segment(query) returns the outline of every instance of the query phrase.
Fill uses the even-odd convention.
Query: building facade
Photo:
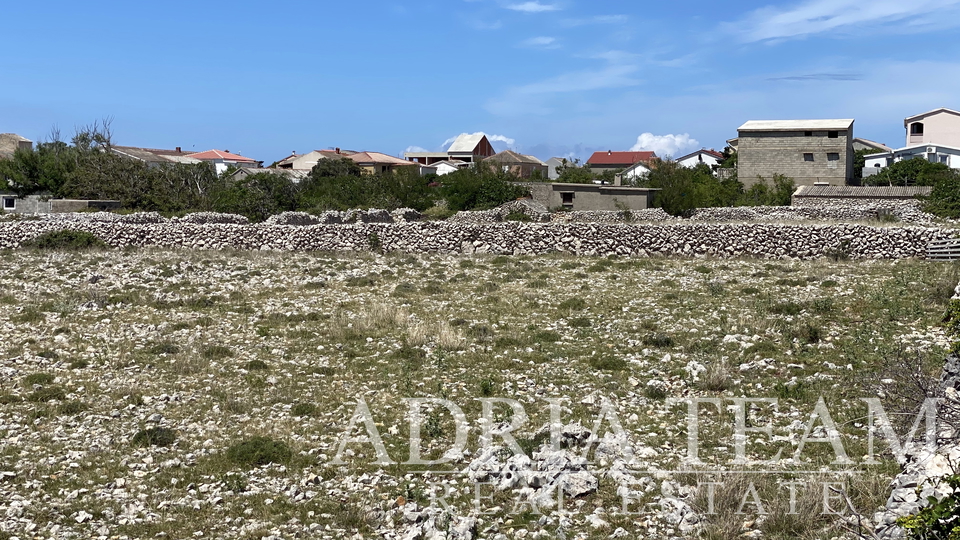
[[[775,175],[783,175],[793,179],[796,185],[846,185],[852,182],[854,158],[853,141],[853,119],[827,120],[748,121],[738,129],[738,179],[748,188],[762,181],[770,182]]]
[[[941,108],[905,118],[904,125],[906,132],[906,139],[905,148],[919,145],[936,144],[953,147],[960,147],[960,112],[945,108]]]

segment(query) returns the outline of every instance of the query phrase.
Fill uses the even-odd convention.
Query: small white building
[[[644,177],[651,172],[651,169],[646,162],[638,162],[623,170],[622,172],[617,174],[616,181],[621,183],[625,180],[630,181],[636,180]]]
[[[676,159],[679,164],[686,167],[691,168],[701,164],[706,165],[712,169],[718,168],[725,158],[722,153],[712,149],[701,149]]]
[[[470,166],[467,162],[445,160],[436,162],[429,166],[436,169],[435,175],[442,176]]]
[[[862,175],[866,177],[876,174],[884,168],[900,161],[911,159],[924,159],[932,163],[943,163],[954,169],[960,169],[960,148],[950,146],[930,144],[923,144],[906,147],[889,152],[873,154],[865,156],[865,163]]]

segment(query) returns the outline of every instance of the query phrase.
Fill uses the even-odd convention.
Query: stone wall
[[[235,224],[216,219],[211,222],[184,219],[144,223],[145,219],[122,215],[105,222],[93,218],[99,214],[77,214],[77,219],[3,220],[0,224],[0,249],[16,248],[23,242],[47,231],[73,229],[91,232],[113,247],[142,246],[200,249],[362,251],[374,245],[385,251],[463,253],[524,254],[565,253],[592,256],[640,256],[663,255],[729,257],[794,258],[806,259],[833,256],[860,258],[898,258],[923,257],[928,242],[955,236],[955,230],[916,226],[882,227],[848,224],[818,225],[799,225],[764,223],[674,223],[652,224],[584,223],[483,223],[437,222],[322,224],[313,225]]]

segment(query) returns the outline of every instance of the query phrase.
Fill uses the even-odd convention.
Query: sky
[[[651,2],[587,0],[304,1],[92,2],[8,2],[1,8],[5,49],[0,58],[0,130],[43,142],[56,128],[66,139],[81,127],[109,117],[116,145],[203,151],[216,147],[270,163],[290,154],[335,147],[400,155],[406,150],[441,150],[460,133],[486,132],[497,150],[510,149],[545,159],[554,156],[587,158],[595,150],[652,150],[661,156],[679,156],[702,147],[721,149],[742,123],[752,119],[855,118],[854,136],[904,147],[903,118],[940,107],[960,108],[960,0],[836,0]]]

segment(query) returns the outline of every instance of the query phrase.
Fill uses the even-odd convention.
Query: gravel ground
[[[735,469],[735,397],[777,398],[778,404],[747,403],[743,419],[753,430],[744,442],[748,466],[782,452],[758,494],[767,508],[780,508],[777,484],[804,471],[837,469],[832,444],[811,442],[795,457],[802,438],[825,437],[822,425],[805,435],[808,417],[822,395],[854,465],[843,467],[846,492],[867,521],[883,502],[898,465],[877,442],[880,464],[866,465],[865,397],[880,397],[888,411],[909,406],[911,374],[935,375],[948,345],[939,321],[959,275],[953,266],[922,261],[806,261],[714,260],[230,252],[132,249],[81,253],[6,251],[0,262],[0,538],[527,538],[690,537],[842,537],[850,518],[818,515],[797,523],[762,515],[751,501],[742,515],[710,515],[697,484],[717,473],[688,472],[687,414],[682,399],[720,397],[723,410],[705,404],[698,442],[706,470]],[[455,422],[444,408],[428,402],[420,415],[424,459],[450,458],[433,466],[407,464],[411,420],[407,398],[445,398],[462,409],[469,427],[465,446],[454,453]],[[500,437],[483,448],[483,428],[522,418],[506,404],[493,404],[486,424],[480,398],[510,398],[529,418],[513,434],[527,461],[513,454]],[[374,421],[357,420],[354,438],[376,429],[393,464],[379,465],[372,443],[342,441],[362,399]],[[236,444],[267,436],[279,449],[273,456],[244,461]],[[523,503],[561,490],[569,496],[563,507]],[[551,399],[557,406],[560,449],[550,448]],[[173,441],[148,440],[143,433],[172,435]],[[623,512],[623,494],[630,493],[633,514]],[[487,489],[480,508],[473,506],[477,489]],[[446,507],[435,500],[437,485],[443,486]]]

